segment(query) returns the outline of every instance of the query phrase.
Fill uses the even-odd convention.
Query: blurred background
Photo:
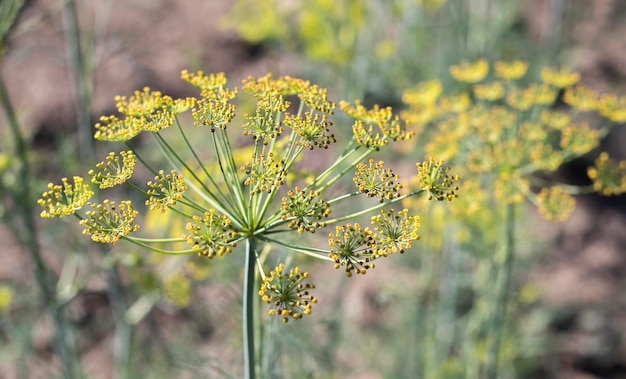
[[[438,79],[448,88],[456,86],[447,69],[462,60],[528,60],[530,79],[538,79],[541,66],[568,67],[580,71],[583,83],[598,91],[626,95],[626,0],[270,0],[0,0],[2,104],[0,111],[0,216],[0,378],[84,377],[89,378],[237,378],[242,371],[240,332],[241,266],[237,260],[186,258],[185,271],[170,271],[171,260],[121,243],[109,249],[94,245],[75,223],[41,220],[36,200],[52,180],[84,174],[112,148],[105,143],[94,143],[92,126],[101,115],[115,113],[114,95],[128,95],[146,86],[174,97],[195,96],[195,90],[179,79],[182,69],[225,72],[234,86],[247,76],[286,75],[302,77],[329,89],[329,97],[403,109],[402,93],[422,81]],[[442,236],[418,242],[409,254],[389,258],[366,276],[347,280],[331,267],[312,265],[323,302],[306,321],[267,326],[276,360],[264,363],[263,373],[270,378],[469,378],[467,366],[483,362],[479,327],[472,354],[463,353],[464,336],[456,329],[480,319],[480,290],[463,282],[484,277],[481,252],[491,243],[475,236],[460,248]],[[499,378],[626,378],[626,203],[623,196],[577,195],[577,208],[565,223],[544,221],[531,204],[518,221],[520,251],[513,270],[507,327],[503,337]],[[586,169],[597,155],[597,150],[560,168],[558,178],[573,184],[586,184]],[[626,159],[626,135],[620,125],[601,144],[615,159]],[[421,157],[402,158],[399,153],[388,157],[410,170]],[[176,228],[157,219],[145,221],[149,228]],[[55,332],[62,334],[61,342],[55,342]]]

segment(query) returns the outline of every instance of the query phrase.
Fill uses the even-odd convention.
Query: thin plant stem
[[[22,236],[21,241],[24,245],[35,265],[35,278],[46,307],[52,314],[55,331],[55,346],[62,363],[64,377],[68,379],[76,378],[80,375],[76,363],[76,349],[74,341],[74,336],[66,316],[65,307],[56,302],[54,286],[51,282],[55,278],[44,262],[38,243],[38,235],[34,217],[34,203],[31,198],[31,181],[32,175],[27,154],[26,145],[20,131],[18,121],[2,76],[0,76],[0,101],[4,109],[15,144],[16,153],[21,165],[18,178],[20,191],[14,193],[19,215],[22,219],[25,228],[20,232]]]
[[[515,249],[514,242],[515,208],[515,204],[509,204],[505,209],[505,233],[504,260],[499,271],[498,280],[496,288],[496,302],[491,324],[491,341],[489,347],[487,358],[486,379],[496,379],[498,376],[498,363],[501,343],[505,328],[506,312],[508,301],[511,275],[513,267]]]
[[[243,297],[243,336],[244,358],[245,379],[255,379],[255,359],[254,326],[254,297],[255,275],[256,249],[257,242],[255,238],[247,238],[246,243],[245,268],[245,277]]]

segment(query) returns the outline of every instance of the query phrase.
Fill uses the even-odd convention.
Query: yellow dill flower
[[[244,116],[248,121],[241,126],[244,130],[243,134],[246,136],[252,136],[253,139],[262,141],[264,145],[268,145],[270,140],[277,138],[284,132],[284,128],[281,123],[276,122],[275,116],[273,112],[265,112],[257,110],[254,116],[246,114]]]
[[[139,225],[133,223],[139,212],[134,210],[130,201],[121,201],[118,207],[115,201],[110,201],[106,199],[100,204],[90,203],[92,210],[86,212],[86,218],[81,220],[80,224],[84,226],[83,234],[90,235],[94,242],[115,244],[121,238],[139,229]]]
[[[582,85],[576,85],[578,86],[566,88],[563,98],[564,102],[575,108],[580,111],[586,111],[595,110],[598,106],[598,93],[590,88],[586,86]]]
[[[96,164],[97,171],[91,169],[88,173],[92,176],[91,182],[98,185],[100,189],[110,188],[123,183],[132,177],[132,176],[136,162],[135,156],[132,150],[122,151],[119,156],[113,152],[109,153],[105,161],[102,161]]]
[[[441,98],[439,104],[439,109],[441,113],[460,113],[465,111],[469,108],[472,103],[471,99],[468,93],[462,93],[457,95],[453,95]]]
[[[583,155],[598,146],[600,137],[598,130],[591,129],[587,123],[581,123],[577,124],[573,124],[563,129],[561,139],[560,145],[563,150],[567,150],[579,155]]]
[[[368,228],[362,228],[359,223],[336,226],[335,233],[329,233],[329,245],[331,249],[328,256],[335,262],[334,268],[345,267],[346,274],[349,278],[354,274],[365,274],[367,270],[375,267],[373,261],[379,257],[373,247],[374,243],[375,245],[373,232]]]
[[[363,121],[359,120],[356,120],[352,127],[354,136],[359,144],[369,149],[377,151],[382,147],[388,145],[389,140],[385,138],[380,132],[374,132],[374,128],[371,124],[365,127]]]
[[[450,201],[454,198],[458,197],[458,187],[456,184],[460,178],[456,175],[452,176],[448,174],[450,168],[444,165],[444,161],[430,158],[430,160],[419,163],[417,163],[418,174],[417,181],[419,187],[428,191],[430,201],[434,198],[439,201],[446,200]]]
[[[270,272],[270,276],[264,278],[259,291],[259,295],[263,301],[274,306],[268,311],[268,315],[282,317],[284,323],[288,322],[290,317],[296,320],[301,318],[305,315],[311,314],[313,304],[317,303],[317,298],[310,294],[309,291],[315,288],[314,284],[303,282],[310,277],[308,272],[302,272],[299,265],[290,270],[288,274],[284,273],[285,269],[285,265],[281,264]]]
[[[310,109],[319,111],[324,113],[333,114],[336,104],[328,99],[327,94],[327,89],[320,87],[316,85],[311,85],[304,89],[302,92],[298,93],[298,96]]]
[[[121,119],[113,115],[101,116],[98,123],[95,124],[96,133],[94,135],[95,139],[103,141],[126,141],[132,139],[140,133],[144,124],[144,120],[136,117]]]
[[[522,78],[526,74],[528,67],[528,61],[514,60],[510,62],[499,61],[495,62],[494,67],[496,77],[506,80],[516,80]]]
[[[563,129],[571,123],[571,117],[566,112],[554,110],[543,110],[540,115],[540,119],[543,124],[553,129],[559,130]]]
[[[443,91],[443,86],[439,80],[429,80],[431,81],[420,82],[413,88],[405,90],[402,95],[402,101],[406,104],[412,106],[419,106],[434,105]]]
[[[276,189],[284,184],[285,173],[285,162],[282,160],[278,161],[274,159],[273,153],[269,153],[267,157],[264,153],[257,157],[253,153],[252,157],[252,161],[247,162],[241,169],[248,175],[244,182],[245,185],[250,187],[250,195],[253,196],[260,192],[272,193]]]
[[[538,122],[529,121],[525,121],[521,123],[518,132],[519,136],[525,140],[534,141],[539,141],[543,140],[547,137],[547,133],[542,124]]]
[[[70,184],[68,178],[62,178],[62,185],[56,185],[50,182],[48,186],[49,191],[44,192],[41,198],[36,202],[41,206],[46,209],[39,214],[43,218],[61,217],[74,214],[76,210],[80,210],[95,193],[89,189],[89,184],[84,184],[84,179],[78,176],[73,177],[74,184]]]
[[[380,161],[374,165],[374,159],[369,159],[369,166],[363,163],[359,163],[356,168],[357,170],[353,179],[360,193],[364,193],[369,197],[373,197],[377,196],[381,203],[386,199],[390,200],[400,196],[400,190],[402,186],[399,182],[399,176],[393,173],[391,169],[383,169],[384,162]]]
[[[227,79],[224,73],[222,72],[215,74],[211,74],[207,75],[202,71],[198,71],[195,73],[191,73],[187,70],[183,70],[181,73],[181,79],[189,83],[203,92],[207,91],[211,91],[216,89],[223,88],[227,83]]]
[[[513,88],[506,97],[506,103],[512,108],[519,111],[526,111],[530,109],[534,104],[534,100],[531,94],[524,90],[519,88]]]
[[[489,65],[487,60],[483,58],[473,63],[467,61],[463,61],[458,65],[454,65],[450,67],[450,73],[454,79],[460,82],[464,82],[473,83],[478,82],[482,80],[487,76],[489,69]]]
[[[215,128],[225,129],[228,124],[235,116],[236,105],[229,103],[237,94],[237,90],[232,90],[221,88],[217,88],[204,93],[202,99],[196,102],[196,106],[192,110],[195,126],[209,126],[212,130]]]
[[[603,94],[600,98],[598,105],[598,110],[600,114],[608,119],[613,122],[618,123],[622,123],[626,122],[626,96],[617,97],[617,96],[610,94]]]
[[[567,220],[575,208],[575,199],[570,195],[564,192],[562,188],[557,186],[547,188],[543,188],[537,196],[538,208],[540,214],[549,221],[562,222]]]
[[[192,234],[185,236],[188,243],[197,251],[199,256],[205,256],[212,259],[216,255],[221,256],[231,252],[236,245],[233,241],[237,236],[237,232],[232,227],[230,218],[226,215],[216,215],[215,210],[212,209],[204,213],[203,217],[197,216],[193,216],[193,222],[189,222],[185,227]]]
[[[536,143],[531,149],[529,156],[533,165],[537,167],[539,170],[556,171],[563,162],[563,156],[554,150],[550,144],[546,143]]]
[[[374,227],[375,235],[374,241],[377,254],[384,256],[394,253],[403,253],[412,247],[413,241],[419,240],[420,236],[417,232],[420,227],[419,220],[419,216],[409,216],[407,208],[397,213],[392,209],[390,210],[382,210],[380,215],[372,216],[371,222]]]
[[[568,68],[556,69],[548,67],[544,67],[541,71],[541,77],[544,82],[558,88],[566,88],[572,86],[580,81],[580,73],[572,71]]]
[[[282,198],[283,220],[291,220],[287,227],[297,229],[301,235],[305,231],[315,234],[315,230],[326,225],[322,220],[330,215],[331,210],[327,202],[324,199],[314,200],[322,194],[318,191],[303,191],[298,186],[294,190],[290,190],[287,196]]]
[[[473,87],[473,91],[477,99],[493,101],[501,99],[505,93],[505,87],[501,82],[497,81],[492,82],[487,84],[475,84]]]
[[[286,114],[283,123],[286,126],[293,130],[300,138],[296,143],[298,145],[313,150],[315,147],[320,148],[327,149],[331,144],[336,142],[336,139],[330,128],[333,124],[327,120],[327,114],[316,114],[313,116],[308,111],[304,116],[304,118],[290,114]]]
[[[147,183],[148,189],[146,193],[150,198],[145,202],[151,210],[158,209],[162,214],[167,209],[172,207],[181,199],[188,188],[182,174],[178,174],[174,169],[169,174],[165,174],[164,170],[160,170],[157,176],[155,176],[154,181],[150,181]]]
[[[602,152],[595,161],[595,167],[590,167],[587,172],[590,179],[592,179],[594,189],[599,192],[604,196],[619,195],[626,192],[626,161],[619,161],[619,162],[612,160],[606,152]]]
[[[541,85],[535,84],[537,83],[533,83],[524,90],[525,96],[529,98],[529,100],[535,104],[544,105],[552,105],[555,101],[558,93],[549,86],[545,84]]]

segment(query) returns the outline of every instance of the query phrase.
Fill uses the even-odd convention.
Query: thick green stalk
[[[243,297],[243,334],[245,379],[255,379],[255,355],[254,332],[254,295],[255,275],[256,247],[257,241],[253,238],[248,238],[246,246],[245,271],[245,277]]]
[[[504,260],[498,274],[495,298],[496,301],[492,318],[490,334],[491,341],[489,347],[487,360],[486,379],[496,379],[498,376],[498,364],[501,342],[505,327],[506,311],[509,296],[510,280],[513,267],[515,248],[514,244],[515,204],[508,204],[505,210],[505,233]]]
[[[55,330],[55,346],[60,357],[62,364],[65,378],[75,378],[79,376],[76,364],[76,351],[72,332],[65,314],[65,307],[58,304],[55,299],[55,293],[52,274],[48,269],[42,257],[38,242],[38,236],[34,216],[35,212],[31,192],[31,181],[32,175],[30,169],[25,142],[20,131],[17,118],[9,98],[3,79],[0,75],[0,100],[7,116],[10,129],[13,136],[17,156],[21,166],[18,178],[19,185],[16,187],[21,190],[14,192],[18,213],[23,222],[23,229],[20,234],[22,235],[21,241],[30,255],[35,265],[35,277],[46,308],[52,313]]]

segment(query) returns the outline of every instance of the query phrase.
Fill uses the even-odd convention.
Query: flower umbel
[[[151,210],[157,209],[163,213],[167,209],[173,207],[183,196],[183,195],[187,190],[187,184],[186,184],[182,174],[178,174],[176,170],[172,170],[168,175],[163,170],[159,170],[159,175],[155,176],[154,181],[149,181],[146,185],[150,188],[146,193],[150,196],[146,203]]]
[[[335,268],[345,267],[347,277],[351,277],[353,273],[360,274],[365,274],[367,269],[374,268],[372,261],[378,257],[377,253],[374,247],[375,244],[373,232],[368,228],[362,228],[358,223],[341,226],[336,226],[335,233],[329,233],[329,245],[331,248],[329,256],[335,263]]]
[[[73,177],[74,185],[70,184],[67,178],[62,178],[62,185],[55,185],[52,183],[47,184],[49,191],[43,193],[42,198],[38,199],[38,204],[45,208],[41,213],[41,217],[45,218],[60,217],[73,214],[78,210],[81,209],[95,193],[89,189],[89,185],[83,184],[84,179],[78,176]]]
[[[455,183],[459,180],[459,176],[452,176],[448,174],[449,170],[449,167],[445,166],[443,161],[431,158],[429,161],[425,161],[417,164],[418,172],[418,185],[422,188],[428,190],[429,194],[429,199],[435,198],[437,201],[447,200],[451,201],[453,198],[458,197],[458,187]]]
[[[296,229],[301,235],[305,231],[315,233],[315,230],[326,225],[322,220],[330,215],[331,210],[327,202],[322,199],[315,201],[321,194],[320,192],[311,190],[307,191],[301,190],[298,186],[294,190],[290,190],[287,197],[283,197],[282,202],[282,207],[285,213],[282,217],[283,220],[294,219],[289,222],[288,227]]]
[[[317,298],[310,294],[309,290],[314,289],[316,285],[304,282],[309,276],[308,272],[302,272],[298,266],[285,273],[285,264],[279,264],[275,270],[271,271],[269,276],[264,278],[259,293],[263,301],[273,306],[268,313],[282,318],[285,323],[289,321],[289,316],[296,320],[311,313],[312,304],[317,303]]]
[[[230,218],[226,215],[217,215],[213,209],[204,213],[204,217],[197,216],[193,216],[193,222],[188,223],[186,228],[191,234],[186,236],[187,242],[193,246],[193,249],[197,251],[199,256],[205,256],[212,259],[216,255],[221,256],[232,251],[232,248],[236,246],[235,238],[237,233],[232,226]]]
[[[132,177],[132,176],[136,162],[134,153],[130,150],[120,152],[120,155],[116,155],[113,151],[109,153],[105,161],[99,162],[96,166],[97,171],[91,169],[88,174],[92,176],[91,182],[98,185],[100,189],[110,188],[123,183]]]
[[[89,203],[93,210],[86,212],[86,218],[80,221],[80,224],[86,227],[82,234],[90,235],[94,242],[115,244],[118,240],[132,232],[137,231],[140,227],[134,221],[139,212],[134,210],[130,201],[121,201],[118,207],[115,201],[110,201],[106,198],[101,204]]]
[[[372,217],[371,221],[376,233],[376,245],[377,253],[384,256],[394,253],[404,253],[405,250],[411,248],[413,241],[421,239],[417,232],[420,226],[419,221],[419,216],[409,216],[407,208],[397,213],[392,209],[390,210],[384,210],[378,215]]]
[[[399,176],[393,173],[391,169],[383,169],[384,162],[380,161],[374,165],[374,159],[369,159],[369,166],[363,163],[357,165],[357,170],[353,179],[360,193],[364,193],[369,197],[377,197],[381,203],[386,199],[390,200],[401,195],[399,191],[402,187],[399,181]]]

